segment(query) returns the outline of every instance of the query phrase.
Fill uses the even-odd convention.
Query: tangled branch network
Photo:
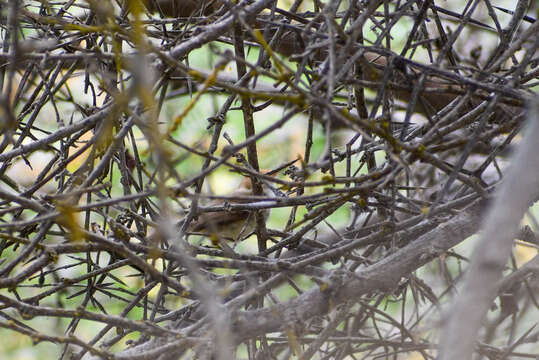
[[[504,7],[491,1],[400,0],[396,1],[146,0],[28,1],[0,1],[0,332],[6,339],[0,358],[17,359],[17,344],[26,343],[37,359],[277,359],[436,358],[441,352],[439,331],[453,314],[442,305],[469,293],[459,291],[463,272],[469,268],[472,242],[511,168],[509,159],[522,144],[525,123],[539,120],[537,103],[539,28],[537,3],[521,0]],[[489,358],[535,358],[538,340],[537,222],[533,208],[537,196],[518,181],[539,178],[536,166],[521,167],[511,190],[524,195],[527,224],[516,224],[498,267],[499,279],[488,283],[489,295],[476,301],[487,307],[475,324],[480,334],[467,335],[474,356]],[[520,219],[525,215],[507,204],[505,211]]]

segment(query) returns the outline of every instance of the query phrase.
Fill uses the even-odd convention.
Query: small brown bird
[[[149,0],[146,2],[148,10],[152,13],[159,13],[165,17],[186,17],[202,15],[208,15],[216,9],[217,1],[205,0]]]
[[[256,218],[255,213],[249,210],[222,210],[224,211],[206,212],[199,215],[197,220],[192,222],[189,227],[189,231],[192,232],[208,234],[211,238],[239,241],[243,240],[253,233],[256,228]],[[252,198],[253,196],[252,187],[250,178],[245,178],[236,190],[227,195],[226,198],[213,200],[203,205],[207,207],[218,206],[223,206],[226,202],[238,204],[254,202]],[[267,220],[270,214],[270,209],[263,209],[261,210],[265,220]],[[271,195],[263,184],[266,197]]]

